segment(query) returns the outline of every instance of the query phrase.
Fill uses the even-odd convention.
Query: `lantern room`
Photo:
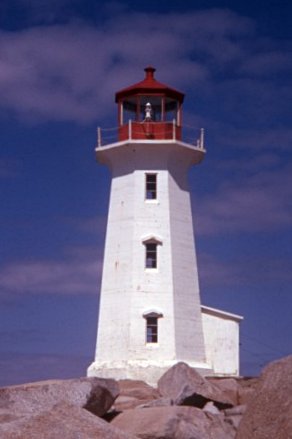
[[[145,68],[145,76],[144,80],[129,87],[121,90],[116,93],[115,99],[118,105],[118,113],[119,141],[130,139],[153,140],[174,139],[181,140],[182,105],[184,98],[184,94],[157,81],[154,76],[155,68],[150,66]]]

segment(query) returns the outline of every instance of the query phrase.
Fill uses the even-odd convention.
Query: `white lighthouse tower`
[[[205,345],[208,338],[204,332],[203,314],[208,313],[208,331],[212,326],[209,321],[213,311],[205,306],[204,313],[201,307],[190,198],[187,182],[187,174],[190,166],[200,164],[205,154],[202,131],[197,141],[192,144],[182,142],[182,104],[185,97],[182,93],[159,82],[154,77],[155,68],[147,66],[144,80],[116,93],[116,101],[118,105],[118,142],[103,145],[100,133],[96,153],[98,161],[108,166],[112,174],[111,188],[100,299],[96,355],[88,370],[88,376],[141,379],[153,384],[170,367],[181,360],[206,373],[214,368]]]

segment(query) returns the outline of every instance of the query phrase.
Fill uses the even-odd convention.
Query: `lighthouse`
[[[98,130],[97,160],[111,170],[111,186],[103,265],[95,359],[88,369],[88,376],[140,379],[153,384],[168,369],[179,361],[183,361],[205,374],[227,371],[238,374],[238,322],[242,317],[201,306],[190,195],[187,180],[189,167],[200,165],[205,155],[203,129],[189,142],[184,141],[182,117],[184,94],[158,81],[155,77],[155,69],[150,66],[145,68],[145,76],[142,81],[118,91],[115,96],[118,109],[117,139],[112,144],[104,141],[102,131]],[[219,345],[214,332],[215,327],[224,329]],[[226,366],[226,355],[229,351],[230,361]]]

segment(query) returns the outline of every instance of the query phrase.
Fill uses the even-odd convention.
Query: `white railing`
[[[104,145],[117,142],[118,136],[118,127],[108,128],[104,128],[98,127],[97,130],[97,147],[100,147]]]
[[[132,140],[132,121],[130,118],[128,125],[128,139],[131,140]]]
[[[200,149],[204,149],[204,128],[200,128],[200,129],[189,126],[182,127],[183,134],[181,140],[186,143],[190,144]],[[97,127],[97,147],[101,147],[108,144],[117,142],[119,137],[119,129],[122,127],[105,128]],[[130,119],[128,123],[127,135],[127,139],[130,140],[134,139],[137,140],[140,138],[143,139],[143,135],[151,134],[146,130],[152,126],[150,125],[147,126],[147,122],[135,122],[134,125]],[[172,130],[163,133],[166,135],[166,140],[177,140],[177,129],[178,127],[175,120],[173,120],[172,125]],[[139,125],[144,128],[144,132],[140,130],[135,130],[135,126]],[[150,124],[154,124],[156,122],[150,122]],[[123,133],[125,136],[126,132]],[[155,141],[155,138],[152,139]]]
[[[183,130],[183,141],[186,143],[193,145],[197,148],[202,149],[204,149],[205,145],[205,132],[204,128],[196,128],[188,125],[184,125]]]

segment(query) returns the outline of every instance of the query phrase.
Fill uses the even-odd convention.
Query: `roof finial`
[[[155,68],[151,66],[147,66],[144,70],[146,72],[145,79],[149,80],[154,78],[154,73],[156,70]]]

